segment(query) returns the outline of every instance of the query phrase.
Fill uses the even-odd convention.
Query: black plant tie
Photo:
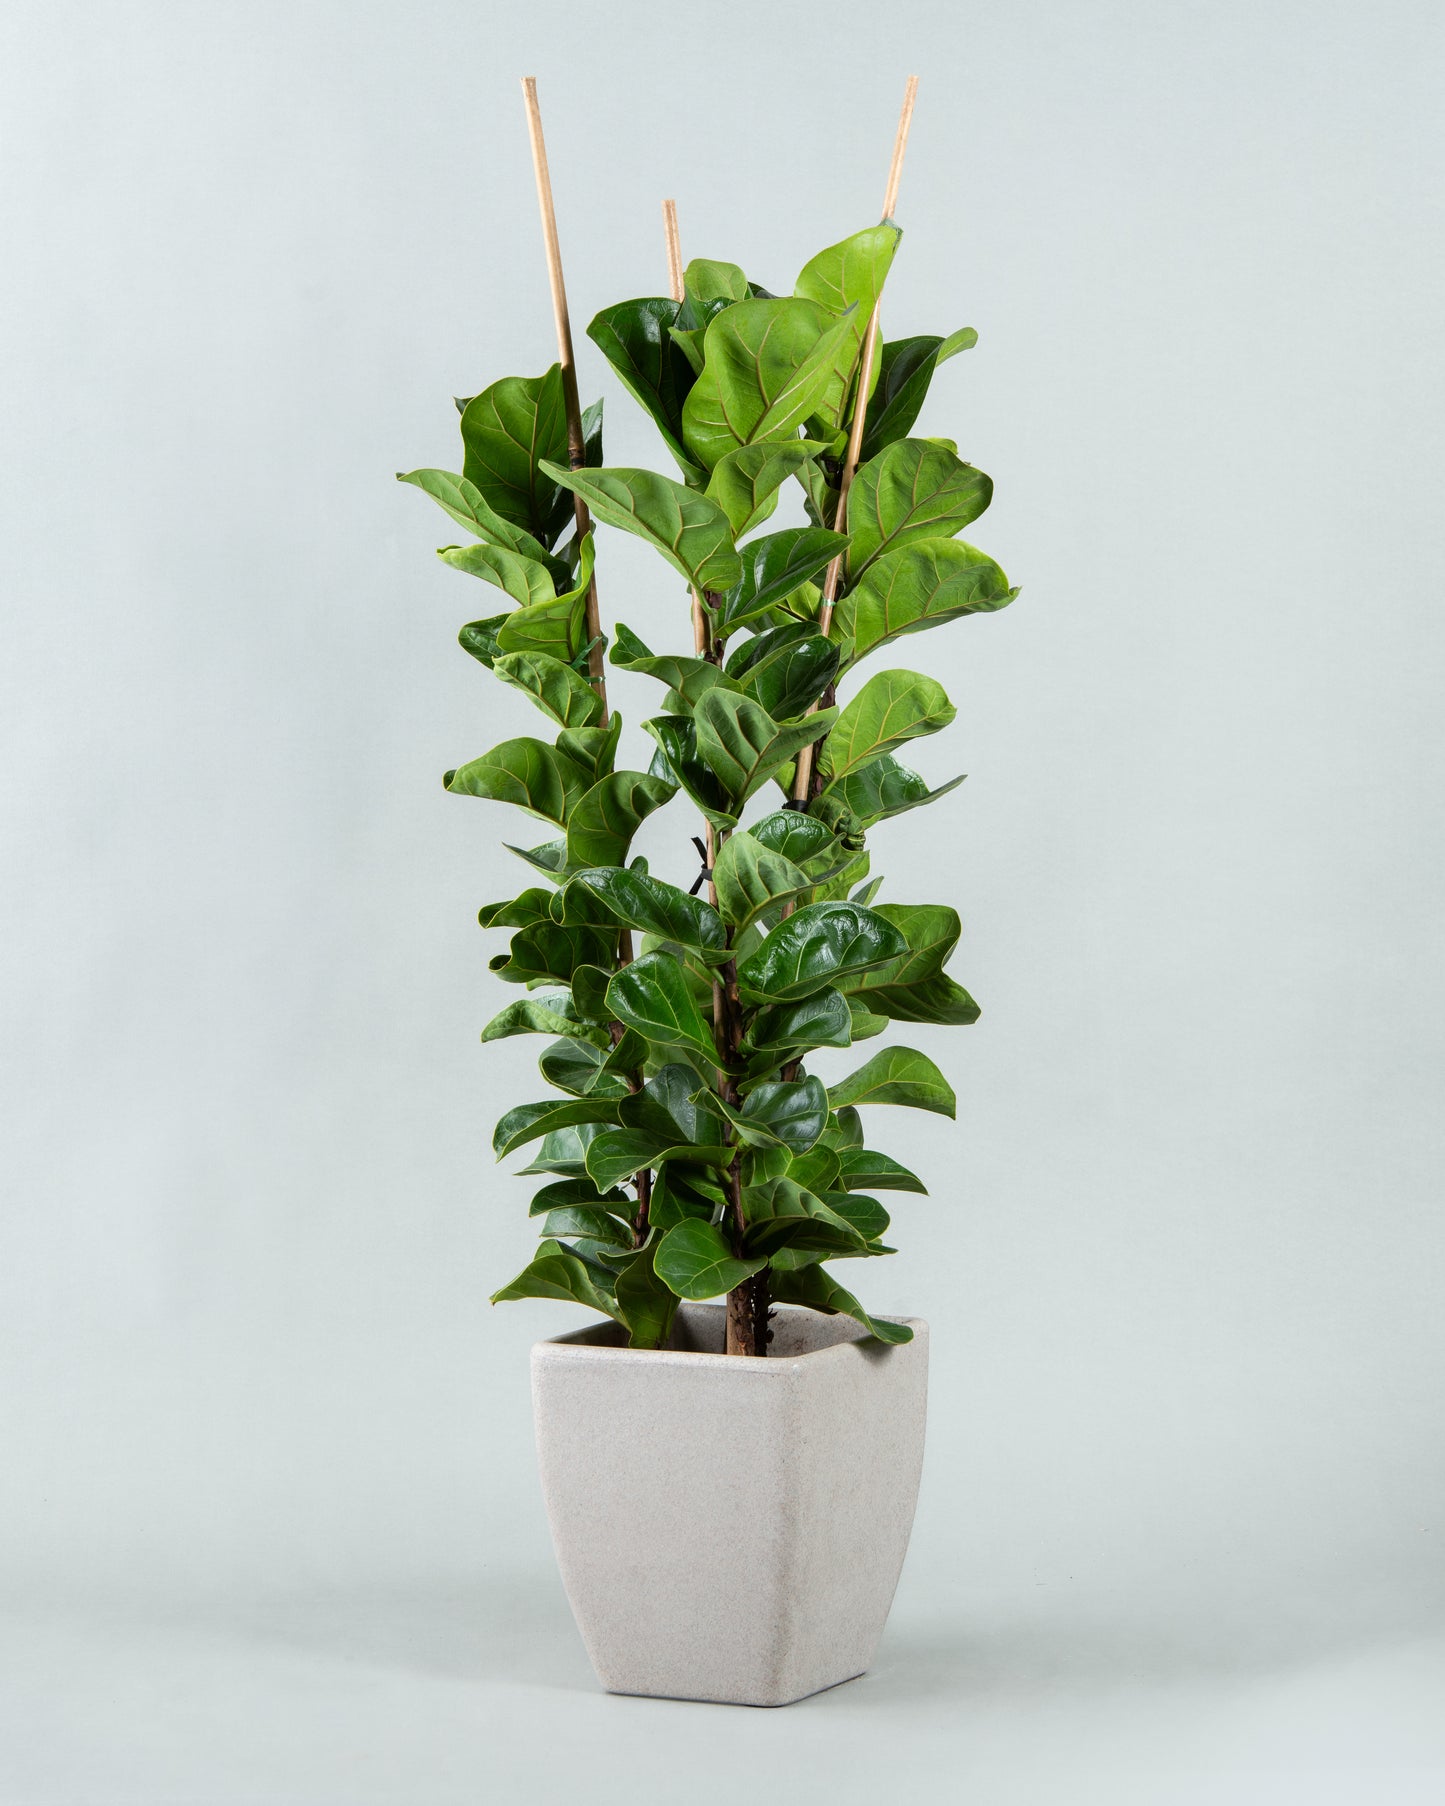
[[[707,848],[704,842],[698,837],[694,836],[691,841],[696,848],[702,863],[702,868],[689,891],[689,896],[695,896],[705,882],[710,882],[713,877],[713,871],[707,862]]]

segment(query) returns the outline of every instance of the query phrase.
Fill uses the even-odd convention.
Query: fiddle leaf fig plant
[[[503,741],[444,774],[449,792],[505,805],[545,825],[540,840],[510,847],[522,864],[517,895],[481,907],[482,928],[509,937],[490,969],[520,993],[489,1021],[482,1040],[541,1035],[541,1096],[508,1109],[493,1133],[497,1157],[529,1150],[538,1252],[493,1299],[562,1298],[614,1319],[633,1349],[665,1344],[679,1300],[728,1299],[728,1352],[765,1355],[772,1302],[849,1315],[886,1343],[909,1339],[907,1327],[871,1317],[852,1289],[857,1264],[888,1255],[889,1213],[876,1194],[925,1190],[905,1165],[869,1145],[878,1105],[955,1115],[954,1091],[930,1057],[905,1045],[883,1045],[831,1087],[809,1069],[817,1050],[847,1049],[910,1023],[969,1025],[979,1008],[946,967],[961,934],[958,914],[946,904],[880,901],[871,840],[880,823],[946,796],[962,779],[932,787],[898,756],[954,721],[955,707],[932,675],[860,665],[897,639],[1009,604],[1016,594],[994,559],[958,537],[989,507],[993,484],[945,439],[910,437],[936,369],[977,340],[973,329],[875,344],[876,311],[901,233],[885,219],[810,258],[788,297],[771,294],[727,261],[689,263],[679,299],[651,296],[604,307],[588,335],[655,427],[675,468],[666,473],[603,463],[599,402],[569,437],[563,369],[501,380],[461,404],[462,469],[406,472],[468,537],[439,551],[446,565],[490,587],[458,637],[465,651],[538,708],[539,732]],[[588,616],[598,538],[619,530],[644,541],[677,603],[677,642],[655,651],[621,621],[606,638],[612,669],[655,689],[628,765]],[[669,879],[631,851],[640,824],[665,807],[678,822]],[[794,525],[772,525],[789,494]]]

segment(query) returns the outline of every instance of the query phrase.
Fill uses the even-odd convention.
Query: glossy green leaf
[[[878,380],[869,406],[861,452],[862,461],[870,459],[886,445],[907,435],[919,415],[935,369],[950,357],[977,344],[977,332],[966,327],[943,339],[928,335],[884,343],[880,355]]]
[[[568,882],[567,893],[583,890],[600,900],[618,923],[714,956],[727,957],[727,938],[723,920],[706,902],[662,881],[615,866],[580,871]]]
[[[865,331],[891,265],[902,232],[890,221],[884,221],[825,249],[807,263],[797,278],[796,293],[837,313],[852,308],[850,336],[837,357],[834,377],[815,409],[834,428],[842,427],[852,376]]]
[[[887,1155],[864,1148],[847,1148],[839,1153],[841,1184],[846,1189],[893,1190],[927,1195],[927,1189],[914,1173]]]
[[[683,272],[684,293],[695,312],[705,304],[719,302],[726,304],[749,298],[749,285],[743,270],[733,262],[696,258],[688,263]]]
[[[618,1271],[615,1290],[618,1311],[629,1332],[629,1347],[636,1349],[652,1349],[664,1346],[671,1332],[678,1301],[676,1293],[659,1278],[654,1265],[658,1242],[637,1251],[631,1260]]]
[[[488,582],[501,589],[518,604],[529,605],[552,600],[556,594],[551,574],[542,564],[497,546],[479,543],[468,546],[449,546],[440,548],[438,556],[450,566]]]
[[[468,623],[459,630],[458,642],[470,655],[489,668],[493,668],[499,650],[497,636],[502,626],[510,616],[505,612],[495,616]]]
[[[737,1259],[720,1230],[712,1224],[687,1220],[669,1229],[659,1242],[653,1259],[656,1272],[679,1297],[691,1300],[708,1299],[730,1291],[765,1266],[765,1258]]]
[[[920,775],[887,755],[833,783],[826,797],[839,805],[866,827],[937,800],[957,788],[964,780],[963,774],[936,788],[931,788]]]
[[[546,1214],[540,1234],[547,1239],[580,1238],[621,1250],[630,1250],[635,1242],[631,1226],[603,1209],[582,1205],[567,1205],[555,1208]]]
[[[834,618],[835,633],[848,644],[847,662],[854,664],[889,641],[972,613],[993,612],[1005,607],[1016,595],[999,566],[984,553],[958,540],[925,540],[879,556],[863,574],[858,584],[840,598]]]
[[[940,731],[954,720],[957,713],[939,682],[908,670],[890,670],[874,674],[840,712],[823,751],[821,766],[830,786],[910,740]]]
[[[884,1104],[914,1107],[953,1118],[956,1112],[955,1092],[934,1063],[920,1052],[904,1047],[890,1047],[881,1050],[862,1067],[828,1090],[832,1107]]]
[[[776,1059],[791,1057],[802,1051],[818,1047],[848,1047],[852,1041],[851,1012],[846,998],[835,988],[827,987],[794,1002],[765,1007],[757,1012],[748,1029],[743,1045],[745,1052],[772,1056]]]
[[[827,1125],[829,1105],[826,1091],[821,1080],[810,1077],[790,1082],[778,1081],[757,1085],[746,1098],[737,1119],[738,1125],[745,1137],[764,1135],[795,1154],[805,1153],[815,1145]]]
[[[619,668],[652,676],[667,684],[679,695],[686,706],[691,707],[707,689],[719,686],[732,689],[740,688],[713,663],[701,657],[677,655],[654,655],[635,633],[619,623],[610,655],[611,662]]]
[[[620,714],[613,712],[606,727],[585,727],[565,728],[558,734],[556,743],[558,751],[588,773],[593,784],[611,774],[623,723]]]
[[[827,1314],[845,1314],[857,1321],[880,1341],[895,1345],[911,1341],[913,1333],[909,1326],[871,1317],[857,1299],[815,1263],[794,1270],[774,1273],[771,1289],[775,1302],[796,1304]]]
[[[564,827],[575,804],[587,793],[589,775],[550,744],[528,736],[504,742],[467,764],[445,775],[445,787],[451,792],[512,804],[540,818]]]
[[[906,942],[895,927],[873,911],[845,901],[806,905],[775,927],[761,946],[738,967],[738,981],[744,995],[765,1003],[781,1003],[806,996],[906,953]]]
[[[515,898],[484,905],[478,910],[478,922],[483,928],[506,927],[525,927],[539,921],[554,920],[551,908],[552,893],[540,887],[531,887]]]
[[[607,1002],[611,1017],[634,1029],[658,1046],[684,1048],[701,1057],[706,1063],[717,1064],[717,1054],[711,1025],[703,1016],[676,960],[666,954],[648,953],[617,972],[608,985]]]
[[[574,1031],[549,1045],[538,1059],[539,1068],[544,1078],[555,1087],[577,1097],[599,1096],[620,1099],[629,1095],[629,1087],[624,1077],[606,1066],[611,1046],[605,1042],[586,1038],[585,1027],[580,1034]]]
[[[792,476],[799,474],[811,459],[826,450],[823,442],[786,437],[774,439],[760,439],[731,451],[717,461],[705,488],[708,496],[719,504],[728,518],[736,542],[775,513],[778,489]]]
[[[740,808],[781,766],[792,761],[803,746],[813,742],[830,729],[838,711],[829,708],[790,722],[780,723],[751,698],[715,688],[704,695],[694,709],[698,752],[722,784],[734,808]]]
[[[683,1221],[711,1221],[714,1211],[714,1201],[693,1182],[699,1170],[668,1161],[657,1168],[654,1175],[650,1208],[650,1223],[660,1233]]]
[[[600,719],[603,705],[600,697],[587,681],[568,665],[550,655],[509,653],[494,658],[492,667],[500,678],[527,694],[554,721],[564,727],[589,727]]]
[[[705,366],[683,404],[683,433],[689,453],[709,470],[740,445],[790,436],[822,402],[856,330],[852,314],[835,319],[827,309],[803,298],[776,300],[746,300],[727,308],[709,324],[704,342]]]
[[[508,952],[491,961],[488,968],[506,982],[534,984],[542,979],[569,985],[578,966],[610,961],[615,950],[616,933],[583,926],[565,927],[551,923],[539,924],[518,931],[512,938]]]
[[[566,875],[565,840],[555,840],[530,849],[522,848],[509,843],[503,843],[507,849],[554,883],[561,883]]]
[[[750,665],[744,684],[745,689],[776,719],[781,720],[796,716],[821,699],[837,673],[840,654],[835,642],[814,633],[779,646]]]
[[[845,988],[861,993],[876,986],[910,985],[939,973],[957,946],[962,927],[958,912],[949,905],[933,904],[920,905],[887,903],[877,906],[877,913],[893,924],[904,938],[908,949],[900,958],[857,978]]]
[[[516,1106],[504,1114],[497,1123],[493,1137],[494,1153],[499,1160],[526,1142],[538,1139],[553,1130],[585,1122],[616,1123],[617,1100],[604,1097],[583,1097],[564,1102],[553,1100]]]
[[[632,837],[643,820],[675,794],[675,786],[661,779],[639,772],[623,771],[610,774],[591,787],[575,803],[567,823],[567,857],[570,865],[580,867],[620,865],[626,858]]]
[[[666,298],[650,297],[615,304],[598,313],[587,328],[588,336],[597,344],[633,398],[648,412],[686,476],[701,476],[700,468],[685,446],[682,435],[682,405],[695,376],[686,357],[670,335],[679,318],[681,304]]]
[[[794,527],[764,536],[741,548],[741,575],[723,598],[722,627],[728,634],[747,622],[758,619],[820,572],[848,545],[848,536],[815,527]]]
[[[888,1230],[891,1218],[888,1211],[878,1200],[869,1196],[842,1189],[823,1194],[827,1205],[852,1226],[866,1242],[876,1244],[879,1238]],[[875,1247],[870,1253],[894,1252]]]
[[[977,1021],[981,1013],[979,1005],[965,989],[945,973],[938,973],[928,978],[904,985],[896,984],[871,987],[857,994],[859,999],[873,1014],[896,1021],[922,1022],[950,1026],[967,1026]]]
[[[549,600],[518,607],[499,624],[495,638],[499,653],[550,656],[566,664],[576,659],[584,645],[586,598],[594,567],[594,536],[589,532],[582,542],[573,585]]]
[[[599,1190],[590,1178],[584,1176],[580,1178],[558,1180],[539,1189],[532,1199],[529,1211],[530,1217],[545,1216],[556,1209],[572,1206],[600,1207],[615,1215],[628,1216],[633,1202],[619,1189]]]
[[[740,831],[731,834],[719,849],[714,866],[714,882],[723,919],[741,935],[768,908],[801,895],[811,888],[812,879],[791,861],[763,846],[751,833]]]
[[[992,479],[939,446],[920,439],[902,439],[888,446],[858,470],[849,494],[847,519],[850,543],[848,559],[850,577],[854,581],[878,556],[917,541],[948,540],[984,512],[992,498]]]
[[[719,506],[704,495],[650,471],[628,468],[570,472],[549,464],[548,471],[580,495],[598,519],[642,537],[666,558],[690,584],[700,589],[726,591],[738,581],[741,569],[727,516]]]
[[[591,1031],[578,1021],[570,997],[564,994],[529,996],[511,1003],[490,1020],[480,1035],[484,1043],[529,1033],[569,1036],[588,1035]]]
[[[470,400],[460,419],[465,452],[463,476],[479,490],[496,513],[526,531],[544,546],[551,546],[571,515],[571,501],[544,466],[547,461],[567,458],[567,431],[560,365],[555,364],[539,378],[504,377]]]
[[[582,1304],[607,1316],[621,1319],[615,1301],[599,1286],[596,1276],[577,1255],[558,1242],[545,1240],[531,1262],[515,1279],[491,1295],[491,1303],[528,1298],[550,1298]]]
[[[554,1131],[545,1136],[532,1162],[527,1166],[518,1170],[518,1176],[545,1173],[555,1174],[565,1179],[582,1180],[588,1178],[585,1158],[593,1139],[603,1134],[612,1132],[597,1124],[582,1124]]]
[[[475,485],[462,476],[435,469],[419,469],[408,473],[397,473],[398,480],[417,487],[433,497],[453,520],[478,536],[524,557],[544,564],[558,574],[557,562],[540,542],[525,530],[497,513]]]
[[[695,723],[691,716],[662,716],[645,721],[642,726],[655,740],[658,750],[652,762],[651,773],[680,786],[714,826],[729,829],[737,819],[721,781],[699,756]]]
[[[864,1239],[851,1223],[816,1194],[784,1175],[748,1189],[744,1201],[748,1225],[744,1245],[749,1253],[774,1256],[783,1250],[820,1254],[863,1252]]]
[[[824,821],[801,811],[785,809],[775,811],[753,823],[748,831],[760,844],[799,865],[818,860],[834,851],[836,844],[836,834]]]

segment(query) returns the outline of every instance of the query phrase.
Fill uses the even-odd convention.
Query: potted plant
[[[732,262],[673,259],[673,292],[604,306],[587,334],[655,425],[676,471],[609,467],[602,454],[601,407],[579,408],[534,91],[529,94],[562,357],[538,377],[504,377],[461,404],[462,470],[406,473],[469,534],[439,556],[502,593],[459,633],[466,653],[537,704],[547,730],[507,740],[445,774],[449,792],[511,805],[547,824],[541,843],[516,847],[526,882],[480,911],[481,926],[510,937],[490,968],[518,993],[484,1029],[483,1040],[540,1033],[547,1097],[517,1103],[495,1127],[497,1157],[530,1147],[539,1250],[493,1301],[541,1297],[580,1303],[602,1320],[533,1351],[540,1464],[564,1580],[600,1678],[613,1691],[782,1704],[859,1673],[869,1664],[891,1602],[911,1525],[922,1454],[927,1326],[868,1313],[847,1268],[890,1253],[882,1193],[925,1190],[865,1129],[878,1105],[954,1113],[954,1092],[931,1058],[904,1045],[883,1044],[830,1087],[809,1068],[817,1050],[847,1049],[908,1023],[971,1024],[979,1009],[945,968],[961,929],[951,905],[881,898],[871,841],[878,825],[945,796],[896,757],[908,741],[946,728],[956,712],[937,680],[878,658],[902,636],[1004,606],[1016,594],[993,559],[958,537],[988,507],[992,483],[946,440],[910,436],[935,369],[975,341],[972,331],[880,341],[879,300],[901,236],[891,214],[907,110],[884,219],[807,259],[789,293],[772,294]],[[623,622],[600,623],[595,522],[642,538],[677,595],[678,642],[654,650]],[[629,761],[607,687],[604,647],[612,669],[661,687]],[[663,807],[680,819],[665,872],[631,852],[637,827]],[[800,524],[774,523],[785,491],[801,496]]]

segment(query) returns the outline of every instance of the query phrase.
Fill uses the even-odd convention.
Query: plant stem
[[[535,79],[527,76],[522,82],[548,267],[566,415],[570,466],[574,471],[585,466],[585,446],[570,324],[548,163]],[[599,607],[595,571],[585,601],[585,634],[590,647],[588,658],[590,680],[602,701],[601,725],[606,727],[609,713],[602,651]],[[580,496],[573,495],[578,547],[591,526],[589,510]]]

